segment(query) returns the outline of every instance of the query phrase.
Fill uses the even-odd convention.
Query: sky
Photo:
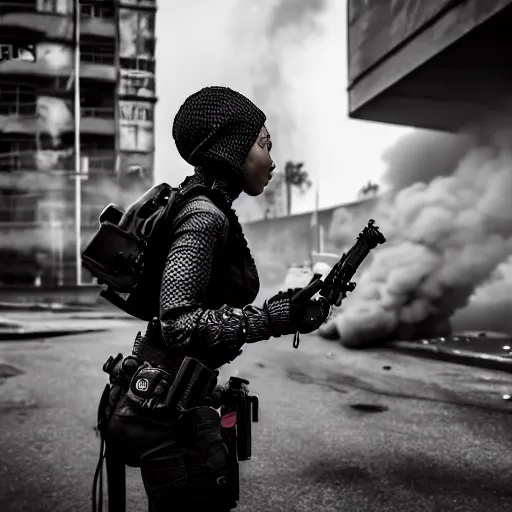
[[[319,207],[325,208],[355,200],[359,189],[370,180],[379,183],[386,166],[381,159],[382,152],[402,135],[411,132],[410,128],[348,119],[346,36],[346,2],[342,0],[267,0],[257,3],[240,0],[191,0],[176,2],[159,0],[156,31],[157,43],[157,94],[159,98],[155,118],[155,177],[157,182],[165,181],[174,186],[193,170],[178,155],[172,136],[172,121],[179,107],[188,95],[207,85],[224,85],[240,91],[256,103],[267,115],[267,126],[273,138],[273,156],[279,170],[286,160],[303,161],[315,185],[305,194],[294,193],[292,213],[313,210],[315,202],[315,186],[319,191]],[[241,217],[250,220],[257,212],[252,199],[245,196],[238,201],[242,208]]]

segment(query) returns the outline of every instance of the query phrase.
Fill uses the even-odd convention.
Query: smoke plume
[[[226,83],[248,95],[267,115],[267,126],[275,142],[272,154],[277,166],[277,172],[283,169],[286,160],[309,161],[305,156],[304,139],[308,133],[304,131],[307,121],[303,112],[312,106],[304,103],[305,90],[308,86],[306,51],[325,35],[323,21],[329,6],[329,0],[272,0],[258,4],[249,4],[243,0],[237,0],[231,16],[230,34],[232,39],[231,46],[238,49],[226,65]],[[242,218],[262,217],[265,209],[264,198],[255,199],[243,195],[237,201],[236,207]]]
[[[417,130],[399,138],[396,143],[383,152],[382,158],[388,168],[381,179],[395,190],[399,190],[419,182],[429,183],[434,177],[450,175],[462,158],[471,148],[475,143],[474,138],[469,135],[463,135],[423,130]]]
[[[327,7],[327,0],[276,0],[250,7],[248,12],[247,2],[239,0],[233,19],[232,35],[234,45],[247,51],[242,51],[251,84],[243,84],[251,89],[248,93],[267,114],[269,126],[279,144],[278,152],[285,158],[293,149],[293,132],[297,131],[300,120],[293,103],[293,96],[296,78],[301,75],[300,63],[297,59],[297,54],[311,42],[311,38],[321,34],[321,24],[318,19]]]
[[[457,312],[451,320],[452,328],[457,331],[467,330],[474,331],[491,331],[504,332],[512,335],[512,318],[510,314],[512,310],[512,258],[509,257],[506,261],[499,265],[489,280],[481,285],[475,292],[471,298],[468,307]]]
[[[394,158],[399,168],[412,174],[415,180],[423,180],[400,190],[391,201],[378,204],[373,214],[389,242],[375,250],[371,263],[359,276],[356,290],[344,303],[340,314],[333,321],[345,345],[358,346],[388,338],[414,338],[448,333],[450,319],[456,311],[466,306],[478,286],[490,280],[497,266],[506,261],[512,252],[512,204],[509,200],[512,190],[512,146],[508,130],[498,130],[486,145],[477,145],[468,151],[454,167],[451,175],[447,176],[448,166],[467,142],[462,143],[452,138],[447,163],[440,161],[437,171],[431,171],[418,154],[440,156],[450,138],[442,135],[429,139],[441,142],[441,150],[431,143],[429,150],[409,150],[409,163],[403,151],[401,159]],[[395,169],[389,173],[398,188],[400,181],[399,173]]]

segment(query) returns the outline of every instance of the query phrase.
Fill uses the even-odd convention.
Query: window
[[[0,83],[0,115],[19,115],[34,116],[36,112],[36,95],[35,90],[33,87],[26,85],[15,85],[11,83]]]
[[[35,56],[35,50],[33,45],[24,46],[20,46],[9,44],[0,44],[0,61],[15,60],[24,60],[32,62],[36,61]]]
[[[35,166],[34,159],[35,141],[31,140],[2,140],[0,146],[0,172],[9,172],[23,170],[34,170]]]
[[[154,112],[154,106],[151,102],[143,101],[119,101],[120,142],[120,149],[127,151],[151,152],[153,150]]]
[[[114,45],[110,44],[87,44],[82,43],[80,46],[81,56],[82,61],[91,63],[100,64],[113,65],[115,61],[115,54]]]
[[[81,108],[81,113],[82,117],[93,118],[114,119],[115,114],[114,103],[114,97],[112,91],[102,91],[100,88],[82,88],[81,101],[80,100]]]
[[[114,7],[113,2],[103,1],[88,1],[90,2],[81,1],[80,4],[81,17],[114,19]]]
[[[145,152],[150,152],[154,150],[153,146],[154,142],[153,137],[153,128],[135,124],[121,124],[120,129],[120,148],[122,151]]]
[[[35,194],[1,191],[0,194],[0,222],[37,222],[37,210],[38,196]]]
[[[155,54],[155,12],[130,9],[119,9],[120,48],[120,57],[132,59],[137,57],[141,57],[145,59],[153,59]]]
[[[64,200],[60,201],[46,200],[39,201],[37,208],[37,218],[39,222],[50,223],[55,223],[54,227],[60,227],[62,230],[62,224],[65,224],[66,220],[73,217],[73,210]]]
[[[155,74],[155,60],[153,59],[134,57],[126,58],[128,57],[120,57],[120,67],[123,69],[142,71],[149,72]]]
[[[73,86],[73,76],[72,74],[69,76],[59,76],[52,78],[50,76],[46,90],[41,91],[44,92],[51,96],[55,91],[71,91]]]
[[[34,12],[36,9],[36,0],[18,0],[14,1],[12,0],[9,2],[0,2],[0,15],[3,15],[14,12]]]
[[[91,179],[94,179],[94,175],[100,175],[113,174],[115,169],[116,156],[115,151],[103,150],[98,150],[96,151],[92,151],[82,152],[82,157],[87,159],[88,163],[89,173],[91,175]]]
[[[54,13],[63,14],[68,14],[72,12],[73,4],[70,0],[37,0],[37,10],[40,12]]]

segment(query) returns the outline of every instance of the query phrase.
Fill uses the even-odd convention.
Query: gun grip
[[[317,279],[305,287],[295,294],[292,298],[292,303],[296,303],[308,300],[310,299],[322,288],[323,282],[321,279]]]

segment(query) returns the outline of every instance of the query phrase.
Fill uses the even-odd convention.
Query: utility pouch
[[[128,388],[127,397],[142,409],[152,410],[167,407],[165,402],[167,397],[172,380],[172,376],[162,369],[153,367],[147,362],[137,369],[131,380]]]
[[[140,364],[138,360],[132,356],[123,357],[120,352],[116,357],[110,356],[104,364],[103,369],[109,376],[109,383],[105,386],[98,405],[97,418],[97,429],[100,435],[104,436],[109,422],[124,393],[127,391],[130,380],[135,370]]]
[[[190,357],[185,357],[165,399],[165,405],[170,408],[181,412],[204,404],[216,385],[219,372],[208,368],[198,360]]]

